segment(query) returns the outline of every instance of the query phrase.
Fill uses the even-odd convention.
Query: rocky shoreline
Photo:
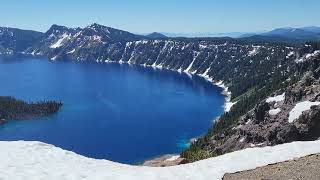
[[[157,167],[165,167],[178,165],[187,163],[186,162],[185,159],[180,157],[180,155],[176,154],[169,154],[165,155],[148,160],[144,161],[142,165],[142,166]]]

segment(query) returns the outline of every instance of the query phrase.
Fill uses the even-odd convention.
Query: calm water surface
[[[64,105],[59,113],[46,118],[24,121],[13,121],[0,127],[0,140],[35,140],[49,143],[67,150],[89,157],[133,164],[163,154],[178,153],[187,146],[190,138],[204,134],[211,124],[213,119],[222,113],[224,98],[221,94],[222,89],[213,86],[208,82],[198,77],[190,77],[184,73],[180,74],[166,70],[158,70],[136,66],[113,64],[88,64],[61,62],[51,62],[45,59],[0,59],[0,79],[1,83],[0,96],[11,96],[28,101],[51,100],[63,101]]]

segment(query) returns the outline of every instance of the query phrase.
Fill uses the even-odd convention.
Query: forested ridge
[[[3,123],[10,120],[22,120],[36,118],[49,115],[55,113],[61,108],[62,104],[61,102],[51,101],[43,101],[34,103],[30,103],[20,100],[18,100],[12,97],[4,96],[0,96],[0,118],[2,123]]]

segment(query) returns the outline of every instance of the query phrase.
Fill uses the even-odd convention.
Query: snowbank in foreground
[[[0,166],[0,179],[17,180],[33,179],[34,180],[39,179],[54,180],[59,179],[78,180],[82,179],[95,180],[101,179],[124,180],[186,180],[191,179],[204,180],[211,179],[209,180],[221,179],[225,173],[233,173],[237,171],[247,170],[273,163],[279,162],[316,153],[320,153],[320,140],[309,142],[297,142],[280,145],[272,147],[252,148],[234,152],[217,157],[204,160],[189,164],[170,167],[151,167],[133,166],[116,163],[105,160],[99,160],[87,158],[76,154],[72,152],[63,150],[54,146],[38,142],[27,142],[23,141],[7,142],[0,142],[0,147],[1,151],[0,156],[1,161]]]

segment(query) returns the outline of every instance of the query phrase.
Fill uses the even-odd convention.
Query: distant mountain
[[[286,37],[276,36],[267,36],[261,35],[255,34],[257,35],[253,35],[245,37],[238,38],[239,40],[243,40],[247,42],[257,43],[260,42],[264,42],[281,43],[285,43],[287,44],[298,45],[305,41],[303,41]]]
[[[166,38],[168,37],[163,34],[156,32],[154,32],[145,36],[152,39],[161,39]]]
[[[312,32],[319,34],[320,32],[320,27],[312,26],[307,27],[301,28],[307,31]]]
[[[5,54],[11,54],[14,52],[19,52],[30,46],[36,42],[43,34],[43,33],[35,31],[27,30],[23,30],[15,28],[0,27],[0,53]]]
[[[302,43],[308,41],[313,41],[320,40],[320,27],[316,27],[312,26],[311,27],[295,28],[280,28],[267,32],[258,34],[254,34],[244,37],[249,37],[255,39],[267,40],[271,41],[284,42],[289,42]]]
[[[168,37],[186,37],[190,38],[203,37],[229,37],[236,38],[240,37],[245,34],[247,34],[247,32],[236,32],[218,33],[207,32],[197,33],[173,33],[163,32],[161,33]]]
[[[263,35],[270,36],[280,36],[292,38],[304,38],[309,37],[314,35],[314,32],[306,30],[307,29],[297,28],[278,28],[280,29],[275,29],[269,32],[261,34]]]
[[[237,38],[242,38],[254,36],[260,34],[258,33],[245,33],[241,35]]]

